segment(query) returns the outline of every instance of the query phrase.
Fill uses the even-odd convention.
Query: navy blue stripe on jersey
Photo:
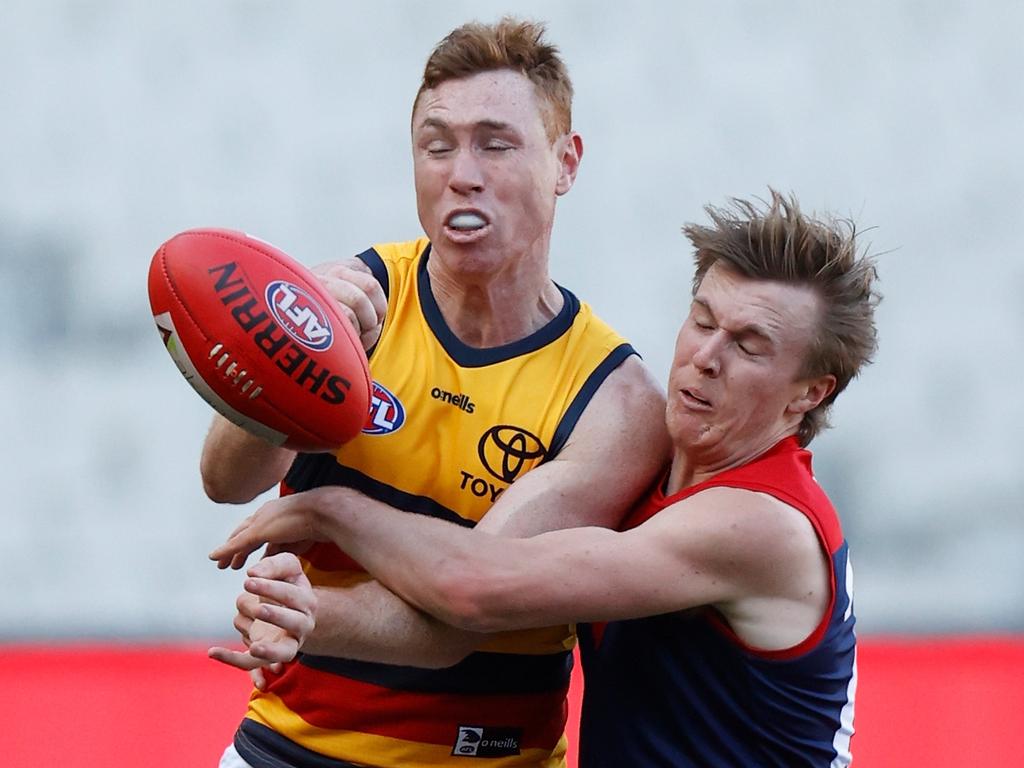
[[[356,256],[371,269],[372,274],[381,286],[386,299],[389,297],[390,282],[386,266],[378,253],[375,249],[371,248]],[[377,342],[375,342],[372,347],[366,350],[367,358],[371,358],[377,347]],[[385,323],[387,319],[385,316]]]
[[[555,431],[550,448],[542,461],[546,462],[555,457],[565,444],[588,403],[609,374],[619,366],[626,358],[637,354],[634,348],[628,343],[623,343],[611,351],[602,363],[593,370],[564,413]]]
[[[386,297],[388,297],[390,288],[388,271],[381,257],[375,249],[370,248],[356,256],[368,266],[376,279],[380,284]]]
[[[440,519],[466,527],[473,527],[476,523],[460,516],[456,512],[428,497],[409,493],[382,482],[354,469],[339,464],[333,454],[323,453],[310,454],[301,453],[295,459],[284,480],[285,485],[291,492],[299,492],[323,486],[343,486],[355,489],[374,499],[401,510]]]
[[[465,368],[484,367],[536,351],[556,340],[570,329],[580,308],[580,303],[576,296],[566,289],[556,284],[563,297],[563,306],[557,315],[541,328],[523,339],[509,344],[491,348],[474,348],[463,343],[447,325],[432,293],[427,265],[431,248],[427,246],[418,265],[418,295],[425,320],[439,342],[454,362]]]
[[[837,581],[836,597],[826,633],[817,646],[794,658],[765,658],[728,640],[701,609],[606,624],[603,629],[583,624],[577,629],[586,683],[581,718],[579,768],[617,768],[623,765],[644,767],[670,765],[685,768],[709,766],[760,766],[778,768],[845,766],[849,763],[849,736],[852,731],[852,695],[856,680],[854,618],[847,580],[848,549],[845,542],[831,559]]]
[[[299,654],[298,659],[301,664],[325,672],[390,689],[408,692],[503,695],[544,693],[561,690],[568,684],[573,662],[570,652],[536,655],[477,652],[471,654],[454,666],[440,669],[428,669],[306,654]]]
[[[297,766],[312,768],[360,768],[356,764],[328,757],[302,747],[261,724],[247,718],[242,722],[234,737],[234,748],[246,762],[257,768],[293,768]]]

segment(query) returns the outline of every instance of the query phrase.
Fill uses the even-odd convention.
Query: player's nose
[[[721,369],[722,336],[720,332],[707,335],[696,348],[691,358],[694,365],[705,375],[712,377],[717,377]]]
[[[455,153],[452,161],[448,183],[452,190],[462,195],[482,191],[485,185],[483,172],[478,159],[473,151],[460,151]]]

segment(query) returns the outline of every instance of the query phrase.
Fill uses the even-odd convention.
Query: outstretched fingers
[[[240,569],[245,563],[250,555],[258,549],[265,543],[259,535],[259,527],[255,522],[256,514],[248,518],[233,531],[226,541],[211,552],[209,558],[215,561],[218,568],[223,569],[230,567],[235,570]]]
[[[208,648],[208,657],[224,664],[246,671],[250,671],[267,665],[266,661],[260,658],[254,656],[247,651],[240,651],[218,646]]]
[[[216,561],[219,568],[240,569],[252,553],[264,544],[290,545],[315,539],[317,535],[309,520],[309,502],[313,497],[309,491],[304,494],[296,494],[267,502],[238,526],[225,543],[214,549],[209,555],[210,559]]]

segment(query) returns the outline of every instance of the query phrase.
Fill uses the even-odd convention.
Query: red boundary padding
[[[174,766],[215,767],[245,710],[250,685],[247,675],[206,658],[206,646],[70,645],[66,646],[0,646],[3,689],[0,698],[0,764],[8,768],[38,768],[42,766],[74,768],[170,768]]]
[[[854,766],[858,768],[903,768],[907,766],[949,768],[1014,766],[1020,759],[1020,724],[1024,714],[1024,635],[1000,637],[894,638],[871,638],[858,644],[859,683],[856,700],[855,733],[853,741]]]
[[[205,658],[205,646],[77,645],[0,645],[3,693],[0,697],[0,765],[10,768],[53,766],[64,768],[146,768],[214,767],[244,711],[249,687],[247,675]],[[1024,636],[999,637],[891,638],[871,637],[859,643],[859,678],[853,751],[856,768],[901,768],[912,765],[946,768],[1013,765],[1018,756],[1016,731],[1024,711]],[[574,675],[570,712],[572,737],[579,712],[580,680]],[[570,748],[570,768],[575,767],[575,747]]]

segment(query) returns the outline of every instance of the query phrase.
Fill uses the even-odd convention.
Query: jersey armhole
[[[389,298],[390,282],[387,268],[378,252],[373,248],[369,248],[355,257],[359,259],[370,269],[375,278],[381,286],[384,292],[386,298]]]
[[[390,280],[387,268],[380,254],[372,247],[357,255],[356,257],[369,267],[374,277],[380,285],[390,306]],[[380,336],[370,349],[365,351],[368,358],[372,356],[380,340]],[[387,322],[387,317],[385,317],[385,325]],[[383,336],[383,329],[380,335]]]
[[[606,378],[629,357],[638,354],[629,343],[622,343],[611,351],[605,358],[591,373],[575,396],[556,427],[550,448],[543,461],[547,462],[556,456],[564,446],[588,403]]]
[[[812,631],[800,642],[787,648],[779,649],[763,649],[748,645],[735,632],[724,615],[713,606],[707,606],[706,618],[712,626],[730,642],[749,655],[766,660],[783,661],[796,658],[808,652],[818,645],[825,636],[836,606],[838,586],[833,558],[834,553],[829,550],[829,542],[820,522],[795,498],[781,489],[766,484],[749,482],[743,483],[722,482],[719,487],[730,487],[762,493],[772,497],[785,504],[799,513],[810,523],[819,547],[819,551],[823,554],[828,571],[829,597],[820,620]]]

